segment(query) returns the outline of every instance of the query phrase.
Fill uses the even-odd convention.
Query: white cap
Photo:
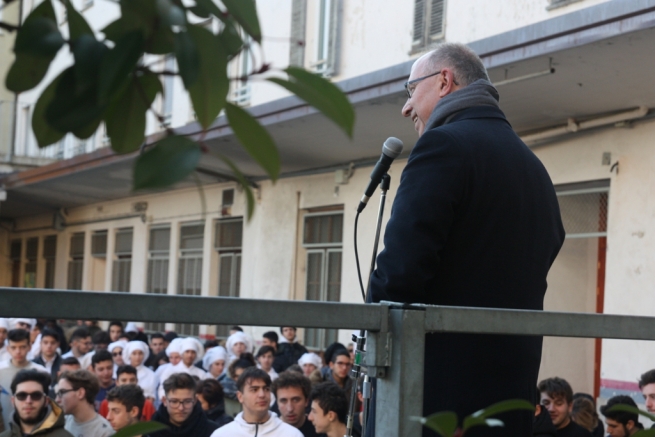
[[[311,353],[305,353],[299,358],[298,363],[301,367],[305,364],[310,364],[314,365],[319,370],[322,366],[322,360],[317,354],[309,352]]]
[[[123,360],[125,364],[130,364],[130,356],[133,351],[137,350],[141,350],[144,355],[144,359],[142,364],[146,362],[149,357],[150,352],[147,344],[142,341],[138,340],[134,340],[127,343],[123,350],[122,355]]]
[[[217,361],[221,360],[226,361],[228,356],[227,352],[225,348],[221,346],[217,346],[208,350],[203,359],[203,368],[209,372],[211,364]]]

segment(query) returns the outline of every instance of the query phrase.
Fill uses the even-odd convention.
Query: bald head
[[[416,62],[415,66],[419,66],[426,71],[437,71],[442,68],[452,68],[455,81],[457,85],[464,87],[479,79],[489,80],[486,69],[478,55],[467,46],[459,43],[442,43],[433,50],[420,57]]]

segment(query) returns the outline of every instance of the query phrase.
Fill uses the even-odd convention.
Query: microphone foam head
[[[390,137],[383,143],[382,153],[383,153],[393,159],[397,158],[402,152],[404,146],[402,141],[395,137]]]

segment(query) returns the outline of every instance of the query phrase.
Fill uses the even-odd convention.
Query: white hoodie
[[[277,414],[273,412],[269,412],[270,416],[269,420],[262,424],[251,424],[246,422],[243,418],[243,413],[241,412],[236,417],[234,421],[215,430],[210,437],[259,437],[263,436],[272,437],[303,437],[303,434],[296,428],[283,422],[278,418]]]

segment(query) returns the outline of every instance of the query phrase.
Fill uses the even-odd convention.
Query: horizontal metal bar
[[[214,297],[185,296],[127,293],[36,289],[0,288],[0,317],[62,318],[92,320],[116,320],[146,322],[190,323],[201,324],[240,324],[252,326],[292,326],[318,328],[361,329],[376,331],[380,329],[382,315],[388,309],[376,304],[370,305],[329,302],[272,300]]]
[[[499,309],[431,306],[415,305],[426,309],[425,331],[438,332],[480,333],[499,334],[536,335],[566,337],[655,340],[655,318],[651,317],[580,313],[553,312]]]

